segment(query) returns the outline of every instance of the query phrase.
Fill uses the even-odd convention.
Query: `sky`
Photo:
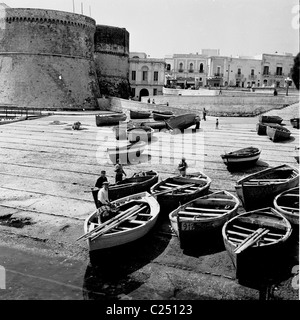
[[[299,0],[294,0],[0,0],[13,8],[34,8],[49,9],[73,12],[73,1],[75,5],[75,13],[81,14],[81,3],[83,3],[83,13],[95,19],[96,23],[124,28],[130,33],[130,52],[144,52],[153,58],[161,58],[176,53],[201,53],[201,49],[220,49],[221,55],[230,56],[251,56],[263,53],[287,52],[296,55],[299,51]]]

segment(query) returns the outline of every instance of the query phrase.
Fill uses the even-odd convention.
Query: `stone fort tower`
[[[129,33],[126,29],[110,26],[98,25],[96,26],[95,41],[95,58],[97,75],[99,83],[101,94],[118,97],[126,99],[130,97],[129,70]]]
[[[83,108],[87,109],[97,107],[97,98],[101,96],[96,73],[94,55],[94,38],[96,27],[95,21],[87,16],[51,10],[33,9],[18,9],[2,7],[0,11],[0,103],[15,104],[19,106],[29,106],[47,108]]]

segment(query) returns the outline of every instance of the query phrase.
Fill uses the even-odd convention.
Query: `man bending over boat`
[[[99,223],[103,223],[108,220],[115,216],[116,211],[112,205],[109,200],[108,194],[109,188],[109,184],[106,180],[104,183],[103,181],[103,186],[100,190],[98,194],[98,199],[100,207],[98,209],[99,221],[100,219]]]

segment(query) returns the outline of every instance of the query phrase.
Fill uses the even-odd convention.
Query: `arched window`
[[[193,63],[190,63],[189,68],[189,72],[194,72],[194,67]]]
[[[203,63],[200,64],[199,72],[202,73],[203,73]]]
[[[179,72],[183,72],[183,64],[182,61],[179,65]]]
[[[171,69],[171,65],[169,64],[167,64],[167,70],[170,71]]]

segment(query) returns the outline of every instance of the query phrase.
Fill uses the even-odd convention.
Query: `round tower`
[[[6,8],[1,10],[0,17],[0,103],[15,104],[19,106],[27,106],[48,108],[93,109],[97,106],[97,99],[100,95],[99,86],[97,80],[94,57],[94,37],[96,25],[94,20],[89,17],[77,14],[51,10]]]
[[[101,94],[128,99],[130,95],[129,72],[129,32],[124,28],[102,25],[97,25],[95,35],[95,56],[96,68]]]

